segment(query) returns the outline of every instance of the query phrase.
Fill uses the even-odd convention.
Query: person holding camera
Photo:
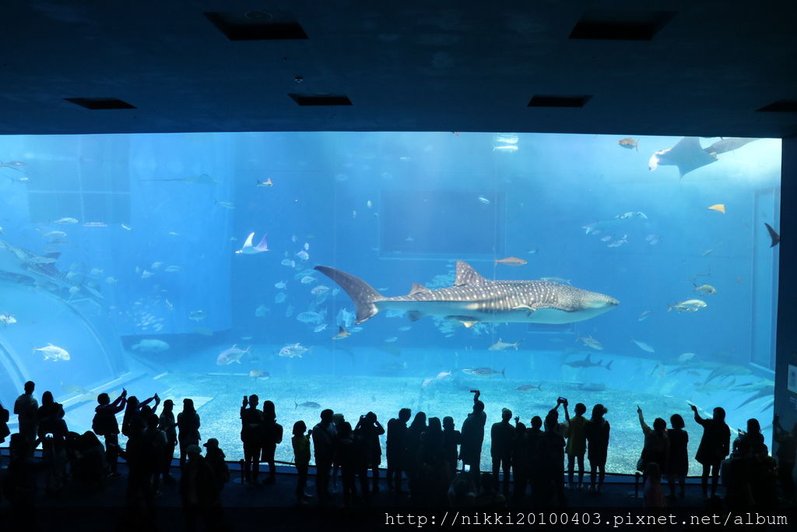
[[[257,484],[257,478],[259,473],[260,457],[261,450],[260,446],[263,421],[263,413],[257,408],[259,403],[259,398],[255,393],[248,397],[244,396],[242,401],[242,405],[240,411],[240,417],[242,425],[240,436],[243,444],[244,456],[244,481],[248,484]]]
[[[385,433],[385,429],[379,422],[375,413],[369,411],[367,414],[361,416],[354,430],[355,434],[360,435],[363,447],[366,469],[370,469],[372,473],[372,493],[379,493],[379,466],[381,463],[382,452],[379,437]]]
[[[463,470],[470,470],[471,475],[474,485],[478,486],[480,479],[480,467],[482,446],[484,438],[484,429],[486,422],[486,415],[484,411],[484,403],[479,399],[480,395],[480,390],[470,390],[474,394],[472,411],[467,417],[462,426],[461,436],[460,457],[463,463]]]

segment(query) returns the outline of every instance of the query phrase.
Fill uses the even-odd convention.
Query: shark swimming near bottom
[[[360,278],[328,266],[315,266],[316,270],[328,276],[345,290],[356,305],[356,323],[362,323],[382,311],[405,312],[412,321],[425,316],[439,316],[460,321],[468,328],[479,322],[516,322],[554,324],[572,323],[589,319],[615,308],[619,303],[617,299],[603,294],[549,281],[535,280],[487,280],[464,261],[457,261],[456,266],[456,277],[453,287],[432,290],[415,283],[409,294],[403,296],[385,297]]]

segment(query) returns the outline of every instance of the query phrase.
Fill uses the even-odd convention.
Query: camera
[[[557,398],[557,402],[562,404],[566,402],[567,402],[566,398],[560,396],[560,397]]]

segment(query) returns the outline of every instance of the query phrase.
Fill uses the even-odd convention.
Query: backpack
[[[283,427],[279,423],[275,423],[274,432],[274,442],[275,444],[279,444],[282,442],[283,438]]]
[[[0,406],[0,443],[4,442],[6,437],[10,435],[10,430],[7,424],[9,420],[10,412],[1,405]]]
[[[100,421],[101,416],[99,412],[97,412],[94,416],[92,421],[92,425],[91,427],[93,432],[98,435],[103,435],[102,433],[102,429],[101,425],[99,421]]]

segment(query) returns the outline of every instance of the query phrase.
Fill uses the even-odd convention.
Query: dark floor
[[[313,497],[303,506],[297,505],[294,495],[297,478],[291,467],[281,467],[275,483],[252,486],[242,484],[237,464],[232,464],[231,479],[222,492],[222,523],[198,530],[246,531],[251,530],[367,530],[409,528],[422,528],[424,517],[426,527],[436,528],[444,520],[452,521],[454,510],[446,515],[446,508],[419,508],[411,503],[407,495],[389,493],[383,480],[378,494],[372,496],[368,504],[358,501],[349,509],[342,508],[342,497],[337,489],[331,506],[320,508]],[[127,470],[122,462],[119,467],[120,477],[107,479],[103,487],[90,489],[70,484],[58,494],[48,496],[40,488],[35,496],[33,510],[20,518],[18,512],[12,512],[7,501],[0,502],[0,531],[45,530],[75,531],[154,530],[173,531],[188,530],[180,506],[178,484],[163,485],[156,499],[154,516],[138,508],[129,508],[126,502]],[[624,530],[638,529],[630,512],[643,511],[641,498],[635,497],[634,477],[610,476],[601,494],[597,495],[576,489],[566,491],[567,507],[555,510],[557,515],[563,512],[593,519],[599,511],[603,526],[621,518]],[[671,510],[685,516],[698,515],[715,510],[727,513],[720,500],[705,501],[697,484],[693,481],[687,485],[686,497],[668,502]],[[500,512],[504,519],[545,519],[542,514],[525,506],[512,508]],[[466,530],[484,522],[485,515],[480,513]],[[314,480],[312,470],[306,493],[314,493]],[[179,468],[174,468],[174,475],[179,476]]]

